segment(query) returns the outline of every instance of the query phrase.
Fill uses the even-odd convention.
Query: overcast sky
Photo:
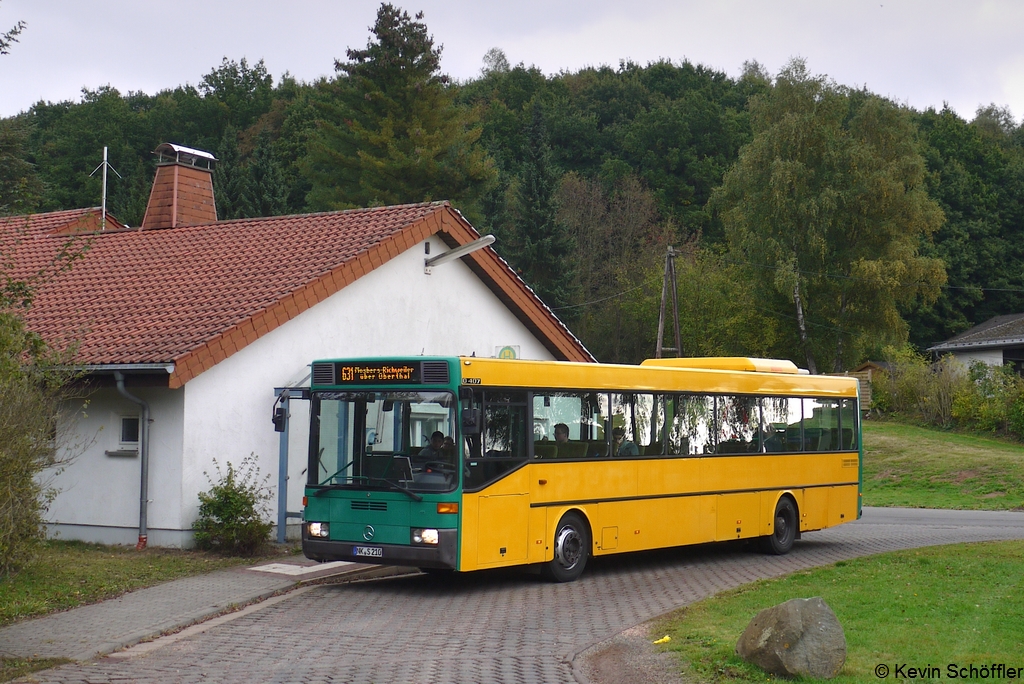
[[[478,75],[486,50],[501,47],[512,64],[536,65],[547,74],[628,60],[644,64],[660,58],[700,63],[736,76],[746,60],[758,60],[773,74],[793,56],[805,57],[812,72],[826,74],[843,84],[863,87],[919,109],[949,105],[969,120],[980,104],[1008,105],[1019,123],[1024,112],[1024,2],[1017,0],[519,0],[420,0],[394,3],[412,12],[422,10],[435,42],[443,45],[442,68],[451,76],[463,80]],[[0,56],[0,117],[19,113],[38,101],[79,100],[83,86],[92,89],[108,84],[122,91],[155,92],[198,81],[224,58],[262,60],[275,78],[287,71],[302,81],[333,74],[334,59],[344,59],[346,47],[365,47],[379,2],[361,0],[0,0],[0,33],[22,20],[28,25],[9,55]]]

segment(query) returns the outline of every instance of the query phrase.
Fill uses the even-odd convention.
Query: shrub
[[[58,352],[46,346],[39,337],[26,330],[20,317],[0,307],[0,577],[16,573],[33,555],[36,544],[46,536],[43,516],[56,492],[49,484],[48,474],[58,471],[70,462],[73,449],[64,439],[67,428],[74,423],[64,412],[75,395],[71,382],[76,374],[66,369]]]
[[[976,362],[971,365],[969,372],[969,382],[958,392],[954,402],[954,420],[962,427],[989,432],[1015,432],[1011,422],[1011,417],[1016,415],[1015,407],[1024,393],[1024,380],[1017,376],[1011,366],[989,366],[981,362]]]
[[[1009,407],[1007,419],[1008,429],[1012,434],[1019,438],[1024,438],[1024,391],[1020,391]]]
[[[200,505],[198,519],[192,524],[196,545],[203,550],[213,550],[228,554],[251,555],[259,552],[269,542],[272,524],[269,520],[269,505],[272,495],[267,483],[271,475],[260,478],[255,453],[243,458],[238,470],[228,461],[226,473],[222,472],[219,463],[214,459],[218,478],[217,482],[204,472],[211,486],[210,490],[199,494]]]
[[[908,346],[900,348],[888,348],[885,353],[889,366],[889,371],[875,376],[872,385],[874,407],[883,412],[922,421],[928,424],[949,427],[957,421],[958,406],[962,401],[962,395],[970,389],[971,383],[962,365],[951,356],[944,357],[935,363],[929,363],[925,357]]]

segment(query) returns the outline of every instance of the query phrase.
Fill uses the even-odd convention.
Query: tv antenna
[[[107,213],[107,172],[108,168],[116,174],[118,178],[123,180],[123,177],[108,163],[108,146],[103,146],[103,160],[90,175],[91,178],[96,172],[102,168],[102,190],[101,221],[101,231],[105,230]]]
[[[674,351],[677,358],[682,356],[677,297],[677,280],[674,262],[676,254],[673,246],[669,246],[666,254],[662,294],[659,318],[657,340],[657,347],[655,353],[655,358],[663,358],[663,351]],[[674,322],[674,331],[675,347],[663,347],[666,303],[668,297],[670,284],[671,288],[672,313]]]

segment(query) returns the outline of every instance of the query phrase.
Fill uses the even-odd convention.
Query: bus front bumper
[[[457,569],[457,551],[458,531],[454,529],[440,529],[438,542],[436,546],[377,544],[366,542],[360,543],[309,538],[303,525],[302,542],[303,554],[308,558],[319,561],[343,561],[363,563],[426,568]],[[368,549],[371,553],[380,555],[365,555]]]

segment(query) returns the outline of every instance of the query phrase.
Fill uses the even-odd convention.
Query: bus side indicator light
[[[457,514],[459,509],[459,504],[456,502],[452,502],[448,503],[437,503],[437,514]]]

